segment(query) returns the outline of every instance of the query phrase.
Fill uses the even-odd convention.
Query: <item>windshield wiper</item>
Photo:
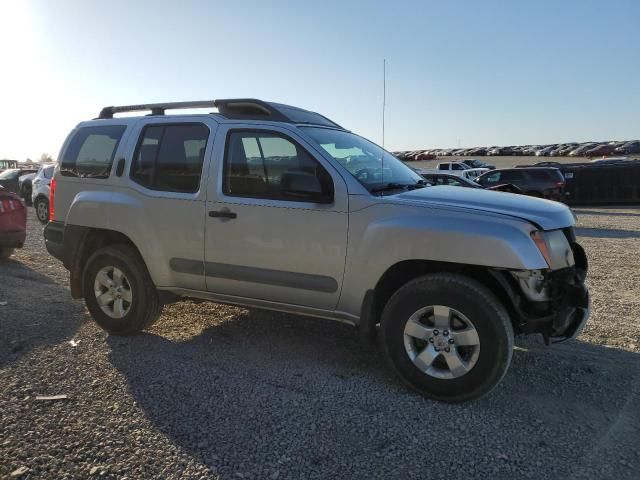
[[[387,191],[398,190],[412,190],[425,187],[428,183],[424,180],[419,180],[414,184],[405,184],[390,182],[371,189],[371,193],[379,193]]]

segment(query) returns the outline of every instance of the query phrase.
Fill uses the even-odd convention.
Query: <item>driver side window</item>
[[[305,150],[295,142],[275,132],[255,131],[231,131],[227,138],[224,163],[223,186],[223,191],[226,195],[292,201],[304,201],[299,198],[293,197],[287,194],[282,185],[283,175],[287,173],[303,173],[315,175],[321,186],[323,196],[333,197],[333,182],[328,172]]]

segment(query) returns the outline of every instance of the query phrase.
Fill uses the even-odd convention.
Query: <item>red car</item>
[[[26,236],[26,208],[19,196],[0,187],[0,259],[6,259],[12,254],[14,249],[23,247]]]
[[[605,156],[610,155],[615,153],[616,145],[606,144],[602,144],[588,150],[583,154],[588,158],[600,156]]]

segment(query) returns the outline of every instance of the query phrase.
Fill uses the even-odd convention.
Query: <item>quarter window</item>
[[[333,184],[329,173],[304,149],[292,141],[275,133],[251,131],[234,131],[228,135],[225,157],[223,193],[229,195],[292,201],[301,200],[287,194],[282,187],[282,178],[285,173],[305,173],[315,175],[321,186],[323,196],[333,197]]]
[[[109,176],[114,157],[120,140],[126,128],[124,125],[110,125],[112,126],[81,127],[73,136],[63,155],[60,168],[61,174],[65,176],[73,176],[97,178],[105,178]]]
[[[190,124],[170,125],[163,124],[147,126],[142,133],[132,166],[130,175],[133,180],[148,188],[157,190],[190,193],[194,193],[199,190],[204,154],[209,133],[209,129],[203,124]]]

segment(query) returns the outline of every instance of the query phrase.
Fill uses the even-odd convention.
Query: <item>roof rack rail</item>
[[[342,129],[342,127],[331,120],[317,113],[305,110],[297,107],[250,98],[242,98],[238,99],[226,99],[178,102],[131,105],[125,106],[109,106],[102,109],[97,119],[112,119],[115,113],[143,111],[151,111],[150,115],[164,115],[166,110],[177,109],[206,108],[211,107],[217,108],[219,114],[229,119],[252,120],[264,120],[304,124],[329,126]]]
[[[114,114],[119,113],[151,110],[151,115],[165,115],[165,110],[176,109],[203,108],[216,107],[216,101],[212,100],[204,100],[202,101],[170,102],[166,103],[143,104],[120,106],[112,106],[104,107],[101,111],[98,118],[101,119],[112,119]]]

